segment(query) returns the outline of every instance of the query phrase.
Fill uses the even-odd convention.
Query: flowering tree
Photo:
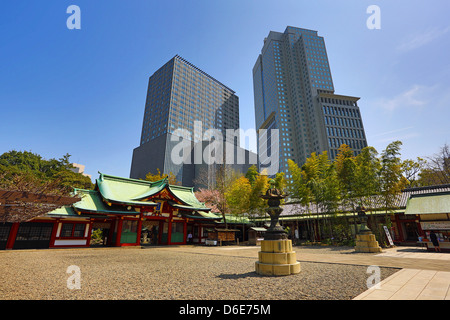
[[[216,189],[212,190],[213,189],[208,189],[200,188],[199,191],[195,192],[195,195],[199,201],[204,202],[207,207],[211,208],[211,212],[221,213],[225,224],[225,228],[227,228],[226,213],[228,213],[228,208],[226,200],[225,194]]]

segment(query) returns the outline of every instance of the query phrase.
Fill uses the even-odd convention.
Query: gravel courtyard
[[[232,255],[231,251],[227,254],[207,254],[193,250],[174,250],[156,247],[147,249],[131,248],[50,249],[46,250],[17,250],[0,252],[0,299],[5,300],[100,300],[104,299],[139,300],[275,300],[350,300],[366,290],[369,275],[365,266],[305,262],[301,262],[301,273],[285,277],[265,277],[257,275],[254,271],[254,264],[258,258]],[[67,285],[70,275],[66,269],[72,265],[79,266],[81,273],[81,289],[69,289]],[[381,268],[381,281],[399,270],[394,268]],[[296,249],[298,261],[303,252]],[[319,252],[326,254],[326,249]]]

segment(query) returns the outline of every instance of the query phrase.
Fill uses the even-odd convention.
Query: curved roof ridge
[[[176,188],[180,189],[193,191],[194,187],[190,187],[178,185],[169,184],[169,187],[172,188]]]
[[[165,178],[155,181],[151,181],[139,179],[129,178],[122,177],[106,174],[99,172],[98,173],[100,174],[100,178],[96,179],[97,180],[103,180],[103,177],[107,177],[111,179],[112,180],[117,180],[131,182],[135,182],[143,184],[155,184],[169,179]]]
[[[164,190],[167,190],[178,203],[202,210],[207,210],[206,205],[198,200],[195,195],[192,187],[187,187],[169,184],[169,180],[167,177],[154,182],[113,176],[100,173],[100,177],[96,181],[96,189],[105,200],[109,202],[132,203],[146,205],[157,205],[151,199],[151,197],[158,194]],[[147,198],[150,201],[142,201]]]

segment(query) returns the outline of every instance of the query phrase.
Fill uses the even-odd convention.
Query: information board
[[[384,229],[390,245],[393,246],[394,246],[394,244],[390,233],[387,227],[388,226],[383,226]]]

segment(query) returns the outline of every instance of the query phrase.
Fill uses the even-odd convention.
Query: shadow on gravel
[[[426,248],[420,248],[422,247],[414,248],[408,247],[410,248],[398,249],[397,248],[397,252],[407,252],[418,253],[427,252]]]
[[[223,280],[234,279],[239,279],[252,278],[256,278],[261,276],[256,273],[257,272],[246,272],[248,273],[238,274],[222,274],[218,276],[217,277]]]
[[[350,251],[348,252],[340,252],[341,254],[356,255],[376,255],[380,253],[361,252],[351,251]]]
[[[298,251],[303,251],[301,250],[308,251],[308,250],[326,253],[328,252],[331,253],[347,253],[353,251],[354,251],[354,247],[338,246],[307,246],[301,245],[303,246],[295,246],[294,248]]]

